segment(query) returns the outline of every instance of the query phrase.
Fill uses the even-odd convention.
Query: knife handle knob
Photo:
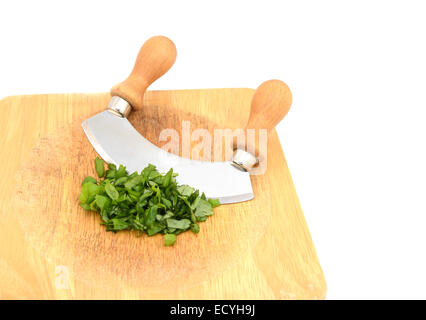
[[[234,148],[235,152],[233,158],[233,164],[238,166],[244,170],[249,171],[266,158],[261,151],[267,148],[259,148],[260,130],[265,129],[267,134],[285,117],[289,110],[292,102],[292,95],[288,86],[283,82],[279,80],[269,80],[261,84],[256,90],[252,99],[249,119],[246,126],[247,139],[245,146],[238,145],[236,137],[234,140]],[[249,141],[248,136],[248,129],[255,129],[254,141]]]
[[[177,53],[174,43],[166,37],[162,36],[154,36],[146,41],[141,48],[136,59],[136,61],[132,71],[126,80],[112,87],[111,92],[111,96],[118,96],[128,102],[133,108],[137,110],[142,108],[144,94],[148,86],[168,71],[175,62]]]
[[[287,115],[292,103],[292,95],[288,86],[283,82],[279,80],[270,80],[262,83],[256,90],[252,99],[249,119],[246,128],[249,129],[265,129],[269,132]]]

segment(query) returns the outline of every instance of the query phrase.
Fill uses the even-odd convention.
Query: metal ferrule
[[[259,161],[258,160],[254,155],[241,149],[237,149],[234,153],[231,164],[238,168],[245,171],[250,171],[253,167],[257,165]]]
[[[125,100],[121,98],[118,96],[113,96],[110,101],[107,108],[112,113],[118,116],[125,118],[131,113],[132,109],[131,105]]]

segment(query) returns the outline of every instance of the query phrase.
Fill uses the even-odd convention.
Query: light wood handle
[[[271,130],[285,117],[289,110],[292,102],[292,95],[288,86],[283,82],[279,80],[270,80],[262,83],[255,92],[251,103],[251,107],[249,119],[246,128],[249,129],[265,129],[269,132]]]
[[[111,92],[111,96],[118,96],[126,100],[135,110],[142,108],[144,94],[148,86],[168,71],[174,63],[176,59],[176,48],[173,42],[165,36],[156,36],[149,39],[144,43],[139,52],[133,69],[132,71],[126,80],[112,87]]]
[[[232,144],[235,151],[232,161],[242,168],[249,171],[263,160],[267,151],[264,145],[260,149],[259,140],[260,129],[266,129],[267,134],[282,120],[289,111],[292,101],[292,95],[288,86],[283,82],[279,80],[269,80],[261,84],[256,90],[252,99],[249,119],[246,126],[247,138],[244,145],[241,145],[236,136]],[[248,139],[248,129],[255,129],[255,139]]]

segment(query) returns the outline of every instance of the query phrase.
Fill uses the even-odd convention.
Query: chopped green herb
[[[98,177],[101,178],[105,176],[105,174],[104,161],[98,157],[95,160],[95,167]]]
[[[209,216],[213,214],[212,206],[209,201],[208,201],[201,199],[200,198],[195,209],[195,216],[198,217],[202,217]]]
[[[115,187],[113,186],[108,182],[106,182],[105,186],[105,190],[108,196],[113,200],[118,200],[119,196],[119,194]]]
[[[193,223],[190,228],[193,233],[199,233],[200,229],[199,225],[195,223]]]
[[[87,177],[83,180],[82,185],[84,185],[84,184],[89,182],[95,184],[97,183],[97,180],[94,178],[90,176]]]
[[[129,174],[122,164],[118,168],[113,164],[109,164],[106,171],[103,159],[95,158],[95,168],[100,181],[90,176],[83,179],[81,192],[79,198],[80,204],[84,209],[98,212],[107,231],[133,230],[152,236],[160,233],[164,235],[165,246],[172,246],[176,241],[177,235],[190,229],[193,233],[198,233],[200,229],[198,223],[204,221],[213,214],[213,208],[219,206],[220,202],[216,199],[206,199],[205,195],[192,187],[185,185],[178,185],[175,178],[177,174],[171,169],[166,173],[161,175],[151,163],[140,174],[136,172]]]
[[[168,229],[169,228],[186,230],[190,227],[191,221],[187,219],[178,220],[169,218],[171,219],[169,219],[166,220]]]
[[[218,206],[220,206],[220,201],[217,199],[208,199],[208,201],[211,205],[213,209],[214,208]]]
[[[111,202],[108,198],[108,197],[97,194],[95,198],[96,200],[96,204],[98,208],[102,211],[106,206],[108,206]]]
[[[177,238],[178,237],[174,234],[165,234],[164,237],[165,242],[165,246],[171,246],[176,242]]]

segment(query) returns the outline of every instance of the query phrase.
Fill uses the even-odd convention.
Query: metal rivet
[[[117,96],[113,96],[110,101],[108,105],[108,111],[118,116],[126,118],[131,113],[132,109],[131,105],[125,100]]]
[[[257,165],[259,161],[258,160],[254,155],[241,149],[237,149],[234,153],[232,161],[232,164],[237,167],[244,170],[245,171],[250,171],[253,167]]]

